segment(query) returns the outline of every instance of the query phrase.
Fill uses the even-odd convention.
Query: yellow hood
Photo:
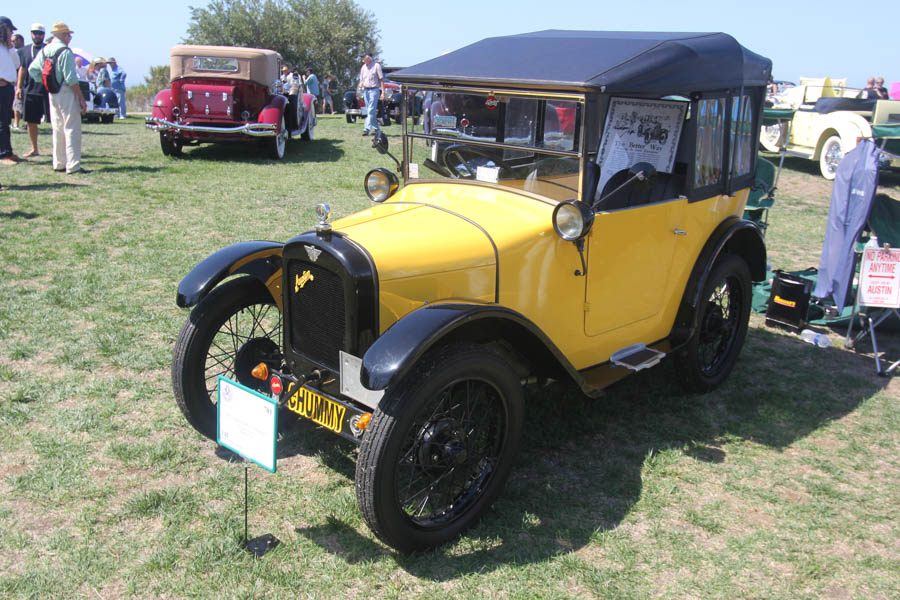
[[[499,294],[498,281],[503,282],[502,263],[498,268],[498,257],[531,252],[540,241],[557,240],[551,225],[553,203],[487,186],[454,182],[450,183],[426,183],[406,185],[389,201],[335,221],[333,227],[366,249],[373,258],[378,274],[383,327],[427,301],[446,299],[466,299],[493,303]],[[511,258],[508,262],[511,268],[515,261]]]

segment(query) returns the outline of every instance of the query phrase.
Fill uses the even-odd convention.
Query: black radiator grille
[[[339,369],[339,351],[343,349],[346,324],[346,313],[344,293],[344,284],[340,276],[315,264],[294,260],[289,263],[288,269],[287,294],[290,298],[291,328],[291,346],[293,351],[334,370]],[[304,282],[303,287],[299,287],[298,282]]]

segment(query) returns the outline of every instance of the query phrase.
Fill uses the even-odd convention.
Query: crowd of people
[[[31,43],[26,45],[23,37],[8,17],[0,17],[0,104],[0,165],[15,165],[28,158],[40,155],[38,144],[39,123],[50,122],[52,135],[52,169],[70,174],[83,174],[89,172],[81,166],[81,116],[87,112],[87,106],[92,96],[104,88],[112,89],[118,100],[118,118],[126,119],[125,85],[126,73],[117,63],[115,58],[96,58],[85,66],[83,57],[76,55],[69,46],[74,32],[63,22],[55,22],[48,35],[45,27],[40,23],[32,23],[30,30]],[[10,129],[27,130],[31,148],[20,157],[12,151]],[[56,91],[48,90],[42,72],[47,59],[54,64],[56,84],[49,86]]]
[[[327,74],[324,80],[320,83],[316,74],[309,67],[302,75],[296,66],[291,69],[291,65],[283,64],[281,71],[281,79],[285,95],[298,95],[302,93],[312,94],[316,99],[316,113],[333,114],[335,111],[333,97],[335,92],[333,75]]]

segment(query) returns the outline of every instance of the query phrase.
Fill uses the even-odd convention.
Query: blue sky
[[[828,0],[807,3],[756,1],[647,0],[610,2],[602,0],[522,0],[515,2],[488,2],[472,0],[432,0],[410,3],[381,0],[356,0],[359,5],[375,15],[380,31],[383,62],[390,66],[408,66],[487,37],[549,29],[677,31],[721,31],[731,34],[744,46],[773,60],[775,78],[795,81],[800,77],[847,77],[849,86],[862,87],[867,76],[882,75],[887,82],[900,81],[900,47],[884,24],[897,22],[900,17],[900,3],[892,0],[862,3]],[[116,2],[41,0],[28,9],[25,2],[7,3],[0,13],[7,15],[29,41],[28,29],[35,20],[50,28],[55,21],[65,21],[75,32],[72,44],[102,57],[114,56],[128,73],[128,85],[141,83],[152,65],[168,64],[168,50],[183,39],[190,16],[188,5],[206,6],[206,0],[152,0],[148,2]]]

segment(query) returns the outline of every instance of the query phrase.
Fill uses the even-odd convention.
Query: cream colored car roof
[[[170,80],[188,77],[213,78],[224,77],[251,81],[268,86],[278,79],[282,59],[280,54],[272,50],[252,48],[221,46],[191,45],[175,45],[170,52]],[[222,58],[232,58],[237,60],[237,71],[196,69],[195,61],[197,57]]]

